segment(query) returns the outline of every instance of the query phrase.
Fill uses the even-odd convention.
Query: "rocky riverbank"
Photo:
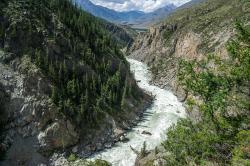
[[[135,110],[124,112],[121,116],[117,116],[114,118],[107,114],[99,128],[88,129],[80,131],[86,133],[84,139],[80,139],[80,132],[73,124],[62,115],[61,115],[48,96],[50,94],[51,88],[49,81],[45,79],[36,67],[29,62],[29,58],[21,61],[14,61],[11,67],[0,62],[0,70],[3,72],[0,75],[0,81],[7,94],[10,96],[9,101],[6,105],[6,116],[9,119],[5,128],[5,137],[1,144],[1,150],[8,150],[6,154],[6,160],[2,164],[4,165],[13,164],[12,162],[20,161],[20,162],[32,159],[29,163],[32,164],[43,163],[45,164],[49,162],[44,155],[52,154],[48,152],[62,146],[68,147],[73,146],[67,150],[65,154],[75,153],[82,157],[86,157],[97,151],[99,151],[105,148],[110,148],[114,143],[123,139],[125,132],[129,130],[140,121],[144,111],[151,105],[152,99],[149,95],[145,94],[142,101],[139,102],[138,105],[130,105]],[[13,158],[14,156],[17,160],[16,161],[8,160],[8,158]],[[1,52],[1,56],[4,56],[5,52]],[[27,68],[29,65],[29,71]]]
[[[15,0],[11,1],[3,0],[0,4],[0,103],[5,103],[0,106],[0,151],[1,165],[32,165],[49,164],[48,158],[55,152],[62,152],[75,153],[82,157],[88,156],[92,153],[105,148],[110,148],[115,142],[119,140],[123,133],[137,123],[142,113],[151,102],[151,97],[138,88],[123,55],[118,49],[118,44],[110,37],[110,33],[118,34],[113,31],[109,33],[101,20],[77,8],[67,0],[32,2]],[[6,152],[4,157],[2,152]]]
[[[4,129],[3,140],[1,144],[3,151],[7,150],[5,161],[1,162],[1,164],[6,165],[21,163],[24,161],[30,160],[29,164],[42,163],[46,163],[46,158],[37,151],[48,151],[61,146],[69,146],[75,144],[79,139],[78,133],[72,123],[62,116],[57,109],[49,99],[48,95],[50,92],[50,83],[42,75],[37,68],[26,60],[27,64],[18,62],[18,60],[13,62],[11,66],[6,65],[0,62],[0,82],[8,95],[9,95],[9,102],[6,104],[5,109],[6,125]],[[1,52],[0,57],[4,56],[5,52]],[[15,157],[15,161],[7,159]],[[26,70],[28,65],[30,70]]]
[[[83,141],[82,139],[83,144],[77,145],[73,147],[72,148],[70,153],[74,153],[78,156],[82,158],[84,158],[88,157],[94,153],[107,149],[112,148],[116,142],[123,142],[127,140],[126,135],[127,131],[128,132],[140,122],[144,116],[144,111],[150,107],[152,103],[152,98],[149,96],[145,96],[144,100],[142,101],[141,101],[140,105],[136,106],[133,111],[129,111],[125,113],[120,117],[111,118],[109,115],[105,115],[107,116],[105,121],[110,123],[105,125],[105,124],[100,125],[103,126],[97,130],[95,129],[86,132],[86,136]]]
[[[71,148],[70,148],[66,151],[61,151],[54,153],[51,157],[49,161],[50,165],[57,166],[65,166],[76,165],[80,164],[83,165],[87,163],[85,160],[89,157],[106,149],[107,150],[113,148],[113,147],[116,143],[121,142],[123,143],[129,141],[127,137],[127,133],[131,131],[134,127],[138,125],[138,123],[142,121],[144,116],[144,111],[150,107],[151,107],[152,103],[152,99],[149,95],[145,100],[145,101],[141,103],[140,107],[137,108],[134,113],[127,115],[126,120],[121,121],[117,123],[113,119],[109,119],[113,122],[110,127],[104,128],[100,130],[94,130],[91,132],[97,136],[93,138],[93,135],[87,135],[92,137],[88,140],[82,141],[85,143],[83,144],[77,144]],[[72,155],[76,156],[76,161],[69,161],[68,159],[70,155]],[[98,136],[96,135],[101,134]]]
[[[147,63],[153,74],[152,83],[163,88],[172,90],[176,95],[180,101],[185,102],[189,97],[199,102],[198,98],[189,94],[181,87],[178,81],[178,69],[180,60],[202,60],[210,54],[218,55],[223,59],[228,59],[228,53],[226,47],[227,42],[234,37],[235,33],[234,29],[235,19],[247,20],[247,15],[242,12],[237,12],[242,10],[241,5],[236,4],[236,1],[220,1],[207,0],[209,1],[197,3],[196,5],[178,10],[161,23],[150,28],[149,31],[142,34],[137,38],[132,46],[127,51],[130,57],[138,60]],[[137,166],[141,166],[150,163],[149,165],[164,165],[164,162],[158,160],[160,155],[168,152],[156,154],[152,151],[142,158],[137,158]],[[199,121],[201,118],[201,114],[198,107],[195,106],[187,111],[188,117],[194,121]],[[233,14],[228,15],[228,12],[233,10],[234,10]],[[208,65],[214,66],[212,63]]]
[[[142,145],[145,141],[147,144],[147,149],[152,149],[159,144],[163,140],[164,134],[168,127],[175,123],[181,117],[185,117],[185,112],[183,106],[171,92],[150,84],[151,75],[146,65],[142,63],[132,59],[128,59],[130,64],[131,70],[134,74],[137,81],[139,87],[155,96],[155,99],[151,107],[147,109],[138,125],[134,126],[133,129],[128,131],[125,136],[120,137],[121,142],[117,142],[112,148],[101,151],[91,156],[91,159],[101,159],[105,160],[109,162],[115,166],[122,165],[133,166],[135,162],[136,158],[136,153],[134,153],[132,149],[136,151],[140,151]]]
[[[224,36],[221,38],[222,32],[211,32],[210,36],[203,37],[204,34],[197,33],[192,31],[191,28],[188,32],[183,28],[178,26],[178,24],[171,24],[163,23],[153,27],[151,27],[149,31],[139,36],[132,46],[127,52],[130,58],[133,58],[148,64],[153,74],[152,83],[162,88],[167,89],[173,91],[180,101],[184,101],[188,95],[179,84],[177,78],[178,68],[178,64],[179,60],[184,59],[192,60],[195,59],[201,59],[210,50],[214,50],[215,53],[221,53],[223,57],[227,57],[226,49],[224,45],[234,33],[233,32],[232,27],[225,27],[223,31]],[[171,38],[167,39],[166,40],[165,35],[166,31],[171,31]],[[221,43],[216,47],[214,45],[215,42]],[[207,41],[209,37],[211,41]],[[211,47],[208,49],[205,47]]]

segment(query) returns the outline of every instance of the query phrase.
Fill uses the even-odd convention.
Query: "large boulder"
[[[60,120],[58,121],[53,123],[42,132],[38,135],[39,144],[40,144],[42,150],[52,150],[60,148],[65,148],[73,145],[77,143],[79,139],[79,135],[75,128],[71,123],[69,120]]]

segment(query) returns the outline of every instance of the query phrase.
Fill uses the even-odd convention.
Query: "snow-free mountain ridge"
[[[101,6],[93,4],[91,1],[87,0],[74,0],[75,3],[81,7],[81,8],[97,17],[99,17],[114,23],[121,24],[128,24],[133,26],[134,27],[140,27],[138,28],[147,27],[161,20],[161,18],[165,18],[165,17],[176,9],[177,8],[173,4],[169,4],[162,8],[158,9],[157,10],[153,12],[147,13],[140,11],[136,11],[120,12]]]

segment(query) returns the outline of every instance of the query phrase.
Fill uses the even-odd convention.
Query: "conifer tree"
[[[125,81],[125,85],[123,89],[123,92],[121,102],[121,106],[124,110],[126,102],[127,90],[128,89],[127,78]]]
[[[57,104],[59,101],[59,95],[57,87],[53,86],[52,89],[52,93],[51,98],[53,102]]]

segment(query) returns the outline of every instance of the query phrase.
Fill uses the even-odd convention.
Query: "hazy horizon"
[[[135,11],[150,12],[154,11],[167,5],[173,4],[174,5],[178,7],[190,1],[191,0],[144,0],[146,1],[140,0],[89,0],[96,5],[98,5],[112,9],[119,12],[131,11]]]

